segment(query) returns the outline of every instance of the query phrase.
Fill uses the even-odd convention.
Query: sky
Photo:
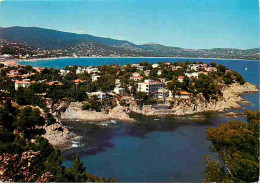
[[[136,44],[143,44],[152,42],[170,46],[199,49],[208,48],[236,48],[243,49],[259,47],[259,4],[258,0],[39,0],[35,1],[29,0],[0,0],[0,27],[21,26],[29,27],[34,26],[58,30],[83,34],[89,34],[102,37],[108,37],[123,40],[127,40]]]

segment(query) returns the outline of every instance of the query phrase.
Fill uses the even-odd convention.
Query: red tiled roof
[[[141,76],[131,76],[131,78],[144,78]]]
[[[18,81],[18,80],[14,82],[17,84],[28,84],[32,82],[27,81]]]
[[[185,92],[180,92],[182,96],[183,95],[191,95],[191,93],[187,92],[183,91]]]
[[[82,83],[86,81],[80,79],[76,79],[75,81],[74,79],[74,83]]]

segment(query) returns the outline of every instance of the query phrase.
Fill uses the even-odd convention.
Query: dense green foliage
[[[228,123],[222,123],[219,128],[210,129],[208,132],[208,139],[212,144],[212,150],[218,153],[220,158],[223,164],[216,160],[212,160],[208,157],[206,157],[206,161],[208,165],[205,171],[204,178],[205,182],[232,182],[230,181],[238,182],[242,181],[251,182],[257,182],[259,179],[259,163],[258,159],[259,155],[259,128],[260,112],[246,111],[246,113],[248,124],[240,121],[231,121]]]
[[[47,120],[41,117],[39,109],[34,109],[30,107],[26,107],[20,110],[13,108],[10,102],[6,102],[4,106],[0,110],[0,156],[1,160],[0,164],[0,168],[3,172],[0,176],[0,181],[6,181],[10,179],[15,182],[24,181],[30,181],[43,180],[39,177],[46,177],[46,181],[73,182],[99,181],[97,182],[116,181],[112,179],[107,180],[90,174],[86,172],[86,169],[77,156],[72,167],[68,168],[62,167],[63,157],[60,150],[54,148],[49,144],[48,140],[40,136],[41,132],[35,127],[44,124],[44,122],[52,123],[56,122],[49,112],[47,116]],[[17,164],[13,163],[10,158],[14,160],[18,159]],[[20,169],[21,165],[25,168]],[[26,164],[27,161],[31,164]],[[27,156],[26,153],[31,155]],[[23,173],[24,171],[28,173]]]

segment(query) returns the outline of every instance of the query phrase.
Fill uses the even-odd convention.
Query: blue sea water
[[[239,60],[211,59],[188,58],[66,58],[64,59],[43,60],[35,61],[37,62],[20,61],[19,63],[23,65],[30,65],[39,67],[56,68],[60,68],[58,69],[64,68],[69,65],[88,66],[94,66],[107,65],[116,64],[121,65],[144,62],[154,63],[167,61],[170,62],[184,62],[188,60],[192,62],[195,61],[201,61],[206,63],[215,62],[218,64],[222,64],[231,69],[240,73],[245,77],[247,81],[251,82],[251,83],[259,85],[259,72],[260,62],[258,61]],[[246,71],[245,69],[247,66],[248,70]]]
[[[197,121],[187,118],[176,118],[168,117],[157,119],[141,116],[133,116],[137,120],[137,124],[128,124],[120,123],[108,126],[97,126],[89,124],[74,122],[67,123],[67,126],[74,132],[84,137],[80,140],[81,146],[64,151],[65,161],[64,165],[68,167],[72,166],[72,161],[76,154],[79,154],[86,167],[88,172],[108,178],[112,177],[122,181],[155,181],[159,182],[180,181],[198,182],[203,180],[203,175],[205,168],[203,160],[204,155],[210,154],[211,156],[216,157],[215,153],[209,152],[210,143],[206,138],[208,129],[218,126],[223,122],[227,122],[230,120],[240,120],[245,121],[245,118],[227,118],[215,113],[204,113],[205,119]],[[118,64],[123,65],[129,63],[136,63],[146,61],[152,63],[168,61],[173,62],[179,61],[183,62],[188,60],[184,58],[105,58],[81,58],[79,59],[62,59],[46,61],[30,62],[19,62],[22,64],[29,64],[34,66],[47,67],[63,68],[68,65],[86,65],[93,66],[107,64]],[[223,65],[242,74],[245,79],[249,82],[259,86],[259,61],[228,60],[210,59],[188,59],[191,61],[202,61],[208,63],[213,61]],[[259,93],[241,95],[242,97],[249,101],[251,105],[242,104],[242,109],[231,110],[237,112],[242,112],[246,109],[255,110],[259,110]]]

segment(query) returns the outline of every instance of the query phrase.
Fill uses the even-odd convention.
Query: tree
[[[24,130],[28,130],[26,129],[33,127],[37,125],[39,126],[44,124],[44,118],[40,116],[40,111],[37,109],[33,109],[30,107],[26,107],[20,111],[19,112],[16,118],[15,123],[14,123],[17,128],[24,131]]]
[[[56,121],[56,120],[51,113],[47,113],[47,125],[51,125],[57,122]]]
[[[222,76],[220,75],[225,74],[226,70],[226,67],[225,66],[220,64],[220,65],[217,66],[217,71],[219,76]]]
[[[207,165],[207,166],[204,173],[204,182],[231,182],[230,178],[229,178],[227,173],[225,171],[224,165],[222,164],[217,160],[212,160],[210,156],[209,155],[204,157],[204,160]]]
[[[67,171],[67,176],[69,177],[70,181],[75,182],[85,182],[87,177],[86,176],[85,169],[86,169],[82,162],[80,160],[79,156],[77,155],[74,160],[72,167]]]
[[[259,129],[260,111],[246,111],[245,114],[246,114],[248,123],[240,122],[242,121],[231,121],[228,123],[223,123],[217,128],[209,129],[207,139],[211,142],[212,150],[218,153],[223,163],[217,167],[225,166],[225,177],[232,180],[236,182],[239,181],[254,182],[258,181],[259,175],[258,157],[259,155],[259,133],[258,135]],[[208,177],[217,177],[211,175],[218,173],[212,168],[208,167],[204,178],[209,181],[217,181],[219,180],[208,179]],[[212,161],[209,161],[208,166],[212,165]],[[221,175],[223,178],[223,171],[221,171]]]
[[[45,172],[51,172],[51,173],[53,176],[51,180],[52,181],[63,182],[70,181],[66,178],[65,173],[65,169],[62,165],[63,159],[63,157],[60,151],[60,150],[55,149],[55,151],[47,157],[46,161],[44,163],[45,168]]]
[[[210,64],[212,67],[216,67],[216,62],[210,62]]]

